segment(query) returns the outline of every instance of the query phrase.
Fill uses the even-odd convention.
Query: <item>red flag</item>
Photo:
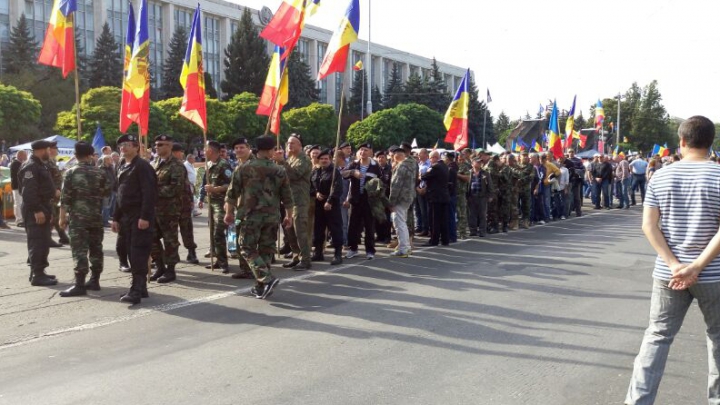
[[[75,44],[73,22],[73,13],[77,8],[77,4],[75,0],[55,0],[51,14],[44,42],[38,58],[38,63],[55,67],[61,68],[63,77],[67,77],[68,74],[75,69]]]

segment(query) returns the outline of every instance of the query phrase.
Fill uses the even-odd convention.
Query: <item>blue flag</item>
[[[101,149],[106,146],[105,140],[100,125],[98,125],[96,131],[94,138],[92,142],[92,145],[95,150],[95,153],[101,154]]]

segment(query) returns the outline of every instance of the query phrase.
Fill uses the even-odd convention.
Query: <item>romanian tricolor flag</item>
[[[132,95],[132,91],[127,84],[125,79],[132,55],[133,51],[133,46],[135,35],[135,17],[132,3],[128,3],[128,17],[124,55],[123,81],[120,112],[120,132],[125,133],[133,122],[128,117],[127,109],[128,103]]]
[[[539,141],[538,142],[535,138],[531,144],[533,145],[533,149],[537,152],[542,152],[543,150],[542,146]]]
[[[289,86],[288,69],[284,69],[281,79],[277,97],[276,97],[274,110],[271,116],[271,122],[270,131],[276,135],[279,135],[280,131],[280,127],[281,113],[284,106],[288,103],[289,95]]]
[[[319,69],[318,74],[318,81],[335,72],[344,72],[347,62],[347,58],[349,53],[350,45],[357,40],[360,26],[360,13],[359,0],[350,0],[346,13],[330,41],[327,52]]]
[[[272,19],[259,35],[271,42],[288,50],[287,55],[291,53],[299,39],[303,28],[304,28],[306,12],[306,5],[311,0],[283,0],[279,8]],[[316,5],[320,2],[312,1]]]
[[[548,150],[552,152],[555,158],[559,158],[563,156],[563,149],[559,131],[558,114],[557,105],[554,101],[549,124]]]
[[[77,5],[76,0],[55,0],[51,14],[44,42],[38,58],[38,63],[50,66],[61,68],[63,77],[67,77],[68,74],[75,69],[75,46],[73,22],[73,17],[72,13],[77,10]]]
[[[141,136],[146,136],[148,132],[149,112],[150,98],[149,69],[149,46],[148,23],[147,0],[141,0],[138,22],[134,40],[132,57],[129,63],[125,78],[124,88],[127,88],[131,93],[128,102],[126,112],[127,117],[132,121],[137,123],[139,128],[139,132]]]
[[[601,128],[603,124],[605,116],[604,115],[604,110],[602,102],[598,99],[596,106],[595,113],[595,120],[596,126],[597,128]]]
[[[321,0],[308,0],[307,7],[307,13],[311,16],[312,16],[316,13],[318,8],[319,8]]]
[[[263,91],[256,113],[259,115],[271,116],[275,101],[277,97],[286,64],[286,59],[284,56],[284,49],[278,46],[275,46]]]
[[[200,5],[198,4],[194,14],[193,21],[188,40],[188,44],[182,70],[180,77],[180,82],[184,90],[184,94],[182,104],[180,110],[180,114],[196,124],[205,131],[207,130],[207,121],[204,76],[202,57],[202,41],[200,15]]]
[[[362,60],[360,60],[354,65],[353,70],[355,71],[359,71],[363,70],[363,64]]]
[[[467,146],[469,137],[468,130],[468,116],[470,95],[468,88],[470,69],[468,69],[465,74],[447,111],[444,118],[444,124],[448,132],[444,140],[447,143],[453,143],[455,151]]]
[[[572,139],[573,138],[574,128],[574,118],[576,102],[576,94],[573,99],[572,107],[568,113],[568,116],[565,127],[565,134],[568,139]]]

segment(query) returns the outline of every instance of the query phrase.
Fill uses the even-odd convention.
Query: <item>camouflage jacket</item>
[[[231,184],[224,201],[235,205],[239,199],[243,201],[236,214],[236,219],[245,220],[254,215],[262,215],[269,221],[280,221],[279,207],[281,202],[286,208],[294,207],[288,178],[283,167],[266,158],[257,158],[247,162],[239,167],[232,175]]]
[[[385,192],[385,188],[381,179],[377,178],[373,178],[365,183],[364,188],[367,195],[373,218],[381,224],[387,222],[386,209],[390,204]]]
[[[307,207],[310,203],[311,179],[313,168],[309,158],[304,153],[300,153],[297,157],[290,157],[281,164],[285,169],[290,185],[294,205],[298,207]]]
[[[216,187],[221,187],[230,184],[233,172],[229,163],[223,159],[219,159],[216,163],[210,162],[208,164],[209,168],[207,174],[207,184]],[[208,194],[209,203],[213,204],[222,204],[225,199],[225,193]],[[238,168],[242,166],[239,165]]]
[[[49,171],[54,184],[57,190],[61,190],[62,185],[63,181],[63,175],[56,162],[52,159],[48,159],[46,163],[47,167]],[[53,195],[53,204],[57,205],[59,201]]]
[[[457,186],[457,197],[464,198],[469,190],[469,180],[465,181],[457,177],[456,188]],[[457,175],[470,176],[472,171],[472,167],[470,163],[466,161],[459,162],[459,169]]]
[[[91,163],[81,162],[66,171],[63,182],[60,203],[69,213],[69,227],[103,227],[102,219],[103,199],[110,195],[110,186],[104,170],[95,166]]]
[[[164,160],[157,158],[152,164],[157,176],[157,191],[156,216],[177,216],[181,214],[183,205],[183,196],[186,191],[187,175],[187,170],[181,161],[172,156]]]
[[[527,163],[528,164],[517,166],[523,174],[518,180],[517,184],[519,192],[528,191],[530,186],[535,178],[536,174],[535,168],[531,164]]]
[[[502,185],[500,179],[500,169],[497,165],[496,162],[491,159],[484,168],[490,177],[495,187],[494,188],[495,191],[489,196],[492,197],[492,194],[502,193],[502,188],[501,190]]]

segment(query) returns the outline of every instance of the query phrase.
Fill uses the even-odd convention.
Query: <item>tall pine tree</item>
[[[319,102],[319,92],[313,79],[312,79],[309,65],[304,61],[299,52],[291,52],[286,69],[288,69],[289,91],[288,102],[285,108],[289,109],[305,107],[315,102]]]
[[[383,96],[377,84],[373,86],[371,95],[372,107],[373,111],[379,111],[383,109],[383,107],[382,100]]]
[[[440,71],[435,58],[433,58],[431,69],[431,74],[427,86],[428,107],[438,112],[445,113],[451,101],[443,74]]]
[[[404,96],[404,88],[398,63],[393,63],[391,74],[384,90],[382,101],[383,109],[392,108],[401,103]]]
[[[367,76],[364,69],[360,71],[354,72],[353,84],[350,90],[352,95],[351,96],[348,103],[348,110],[350,115],[356,116],[360,117],[364,110],[368,97]]]
[[[250,92],[259,96],[262,92],[270,59],[267,54],[264,40],[259,37],[257,28],[253,22],[249,7],[245,9],[242,16],[228,46],[225,51],[224,67],[225,78],[220,85],[226,100],[230,99],[235,95],[244,92]]]
[[[204,72],[204,81],[206,98],[218,99],[218,96],[211,76],[208,72]]]
[[[182,97],[184,92],[179,80],[182,71],[188,40],[188,33],[184,27],[179,26],[175,29],[168,48],[168,56],[163,64],[161,93],[163,99],[178,97]],[[206,82],[206,89],[209,87]]]
[[[89,63],[88,82],[90,88],[109,86],[120,87],[122,80],[123,63],[120,58],[119,45],[116,41],[111,31],[107,21],[103,26],[102,31],[96,42],[95,50]]]
[[[36,70],[37,65],[36,58],[37,60],[38,45],[31,31],[26,18],[23,13],[18,20],[17,25],[13,28],[9,38],[10,43],[4,53],[3,58],[4,72],[12,74]]]

